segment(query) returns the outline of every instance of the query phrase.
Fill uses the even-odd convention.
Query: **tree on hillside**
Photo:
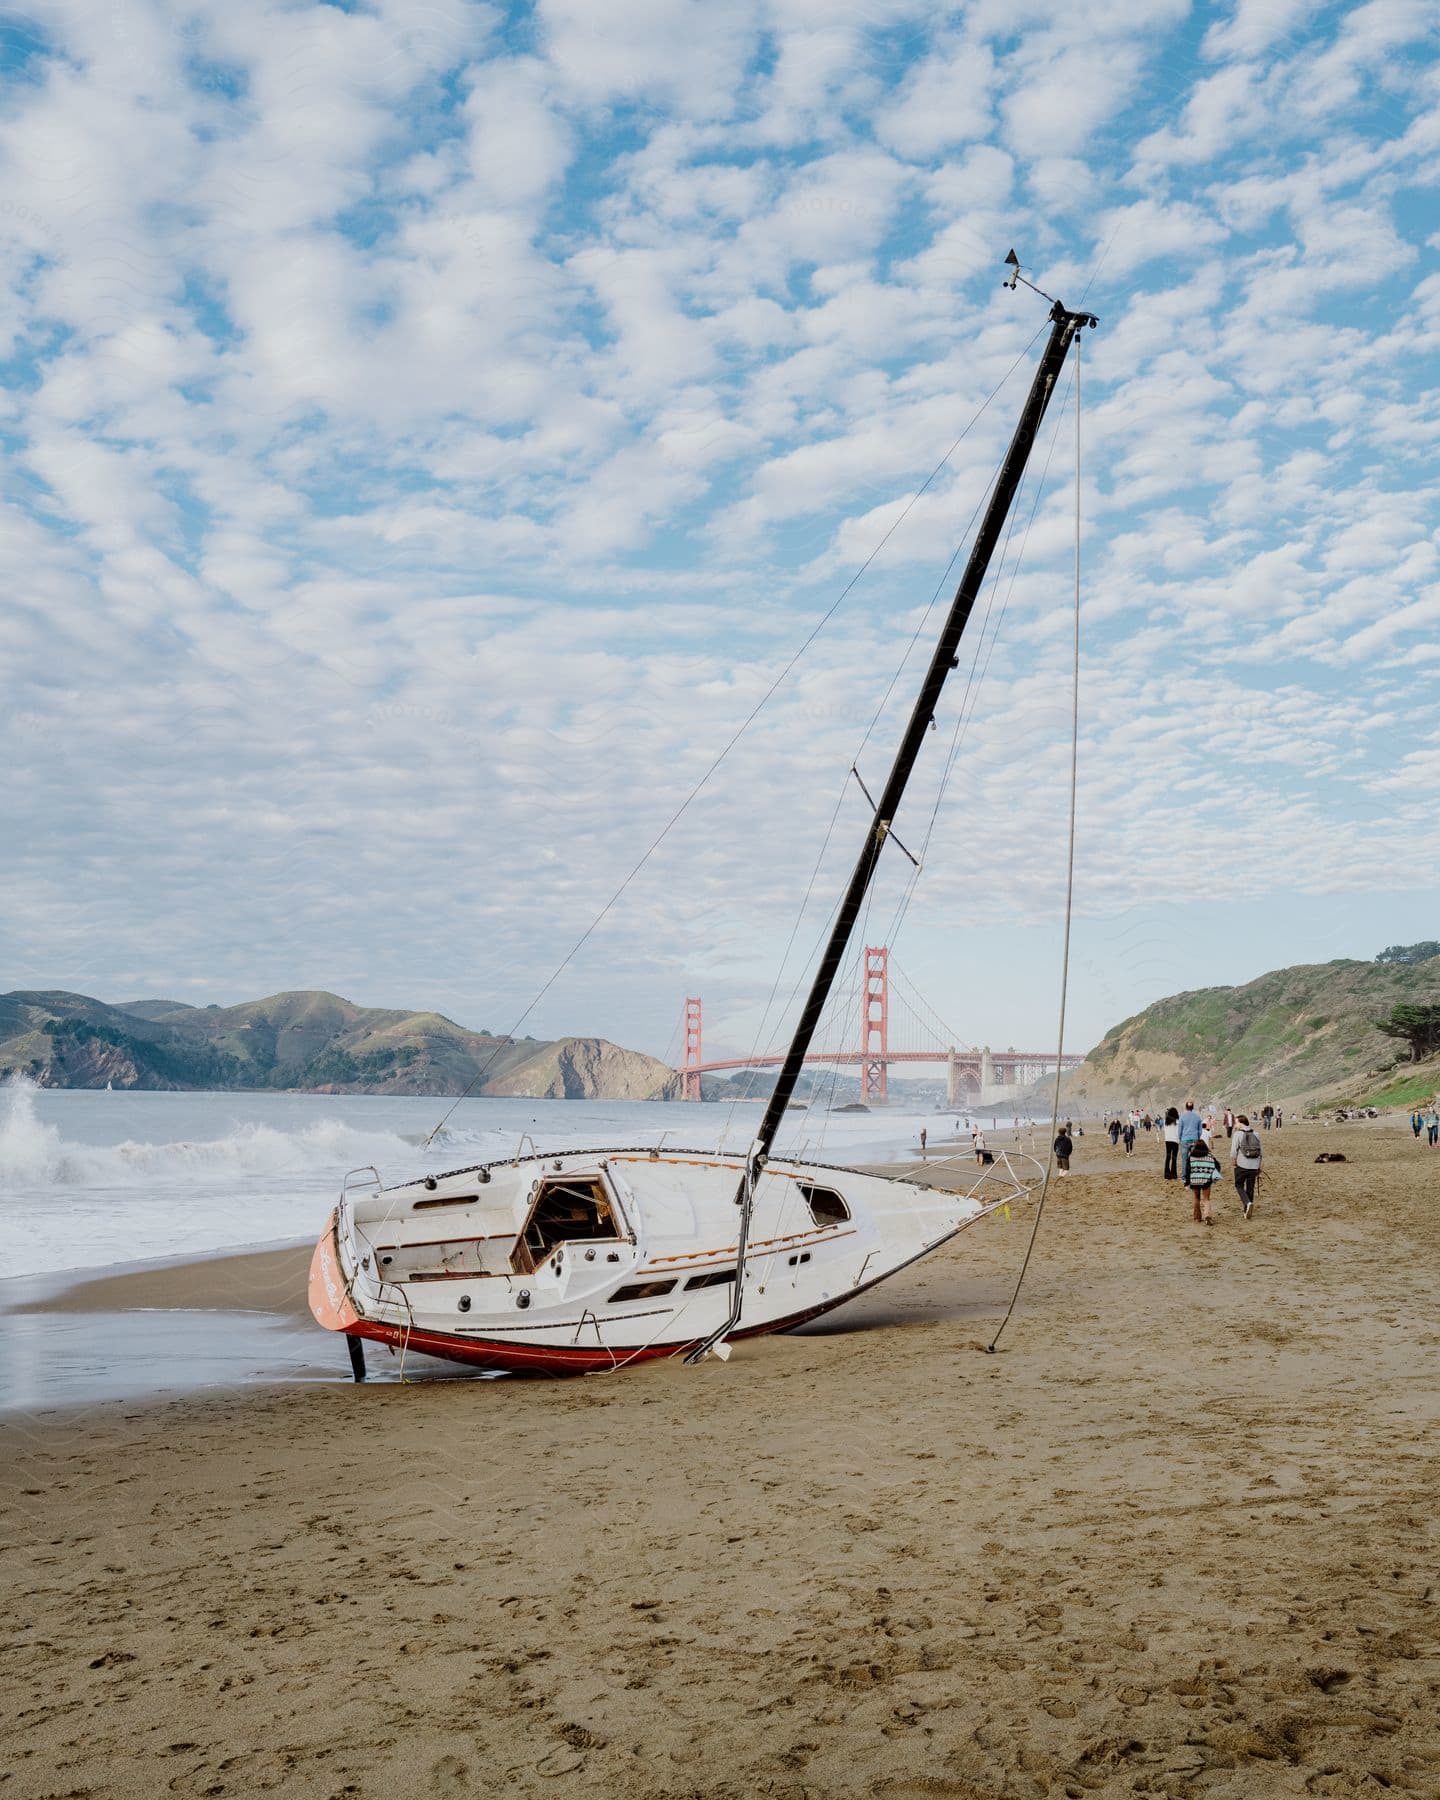
[[[1417,964],[1440,956],[1440,941],[1428,940],[1405,946],[1390,946],[1376,956],[1375,961],[1380,964],[1405,965]]]
[[[1394,1008],[1388,1021],[1376,1021],[1379,1030],[1388,1035],[1407,1040],[1410,1045],[1412,1060],[1418,1061],[1440,1049],[1440,1003],[1402,1003]]]

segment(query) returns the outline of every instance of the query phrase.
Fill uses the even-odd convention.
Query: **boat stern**
[[[358,1322],[359,1315],[351,1300],[340,1264],[337,1234],[338,1214],[332,1211],[313,1253],[308,1277],[308,1302],[313,1316],[321,1326],[331,1331],[344,1332]]]

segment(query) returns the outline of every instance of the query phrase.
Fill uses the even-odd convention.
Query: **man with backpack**
[[[1179,1156],[1182,1182],[1189,1186],[1189,1164],[1191,1156],[1199,1147],[1204,1133],[1201,1115],[1197,1112],[1194,1100],[1187,1100],[1179,1116],[1178,1131]]]
[[[1242,1203],[1244,1217],[1249,1220],[1254,1205],[1256,1185],[1262,1159],[1262,1141],[1245,1114],[1237,1117],[1231,1143],[1235,1187]]]

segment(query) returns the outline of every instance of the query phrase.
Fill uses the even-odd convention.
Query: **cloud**
[[[1177,125],[1166,125],[1147,136],[1137,147],[1137,159],[1142,168],[1147,164],[1195,166],[1217,160],[1266,127],[1272,107],[1261,72],[1251,63],[1231,65],[1196,82],[1186,101]]]
[[[1202,43],[1202,55],[1213,58],[1253,58],[1289,37],[1314,13],[1313,0],[1237,0],[1230,19],[1211,26]]]
[[[923,160],[987,136],[992,125],[997,71],[989,45],[959,37],[933,52],[908,74],[898,95],[875,116],[875,131],[879,140],[905,157]]]
[[[1086,146],[1096,132],[1122,106],[1135,85],[1143,63],[1139,46],[1113,41],[1092,46],[1068,45],[1054,52],[1021,59],[1027,65],[1018,84],[1009,93],[1002,107],[1011,149],[1032,158],[1066,157]]]
[[[966,526],[1008,441],[1047,306],[998,282],[1012,242],[1038,285],[1102,315],[1084,346],[1085,637],[1081,915],[1195,906],[1180,853],[1187,814],[1264,817],[1266,855],[1224,872],[1227,894],[1347,894],[1382,918],[1386,889],[1428,879],[1421,796],[1370,806],[1377,756],[1419,771],[1438,666],[1434,471],[1440,310],[1426,204],[1439,176],[1433,57],[1420,8],[1400,2],[1327,14],[1245,5],[1208,25],[1199,62],[1183,5],[976,3],[958,20],[906,4],[542,6],[525,22],[484,6],[270,6],[186,15],[126,0],[118,33],[92,9],[61,10],[0,122],[0,337],[7,345],[3,664],[7,859],[0,886],[11,980],[115,990],[192,979],[221,998],[316,982],[492,1022],[534,991],[873,552],[871,567],[654,856],[537,1029],[589,1026],[660,1047],[698,959],[720,1020],[759,1004],[840,799],[800,942],[811,942],[864,820],[846,772],[878,710],[864,768],[879,766],[916,677],[905,647],[952,588]],[[923,941],[1053,923],[1067,751],[1073,413],[1061,391],[908,811],[923,837],[974,660],[968,722],[906,926]],[[943,956],[929,978],[942,1012],[1008,1042],[1003,984]],[[877,927],[901,912],[908,868],[888,867],[871,916]],[[1079,1007],[1113,1003],[1109,977]]]
[[[1108,212],[1101,217],[1096,228],[1097,245],[1104,251],[1111,275],[1129,273],[1152,260],[1202,255],[1226,236],[1219,223],[1198,206],[1181,202],[1165,205],[1148,198]]]

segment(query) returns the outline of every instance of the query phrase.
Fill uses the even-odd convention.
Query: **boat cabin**
[[[372,1227],[363,1206],[357,1213],[357,1225],[374,1232],[373,1255],[377,1276],[391,1282],[459,1280],[488,1276],[532,1275],[568,1243],[584,1244],[590,1261],[597,1245],[616,1249],[629,1238],[627,1225],[601,1171],[549,1172],[508,1195],[487,1183],[470,1192],[462,1178],[420,1191],[403,1209],[394,1209],[389,1196],[377,1196],[369,1205],[386,1209]],[[608,1255],[606,1263],[619,1262],[619,1255]]]
[[[616,1242],[623,1234],[601,1175],[565,1174],[544,1177],[535,1184],[531,1204],[512,1254],[511,1267],[515,1274],[532,1274],[558,1247],[571,1242]]]

